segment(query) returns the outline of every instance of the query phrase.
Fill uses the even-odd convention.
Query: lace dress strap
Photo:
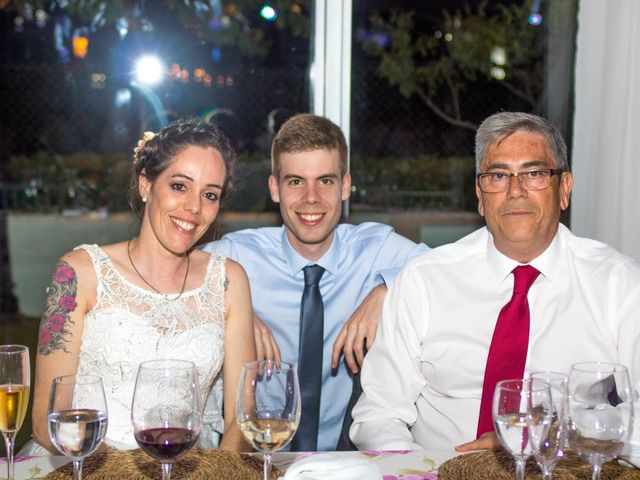
[[[96,244],[82,244],[76,247],[72,250],[83,250],[87,252],[92,262],[97,280],[96,303],[100,300],[104,291],[103,278],[109,278],[113,275],[102,275],[101,273],[106,269],[113,268],[111,261],[107,254]]]
[[[222,371],[220,370],[216,377],[204,406],[203,429],[199,442],[200,448],[216,448],[219,444],[221,436],[224,432],[223,401],[224,397],[223,392]],[[226,257],[211,251],[208,269],[206,276],[205,283],[211,293],[212,302],[218,306],[218,310],[222,316],[221,320],[224,325],[224,314],[225,310],[224,297],[224,292],[226,280]]]
[[[215,295],[224,296],[224,288],[226,280],[226,257],[211,251],[204,283],[205,287]],[[224,302],[223,305],[223,313],[224,311]]]

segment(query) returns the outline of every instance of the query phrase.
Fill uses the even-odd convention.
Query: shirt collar
[[[560,266],[560,252],[568,229],[560,223],[558,230],[551,243],[543,253],[528,263],[537,269],[547,279],[552,283],[557,283],[560,274],[559,270]],[[521,264],[498,251],[494,244],[492,235],[488,231],[487,246],[487,257],[490,268],[494,272],[496,280],[501,283],[506,279],[515,267]]]
[[[330,247],[321,258],[315,261],[307,259],[298,253],[293,247],[289,241],[284,224],[281,228],[281,241],[283,249],[283,254],[288,266],[291,276],[295,276],[300,273],[305,266],[310,265],[320,265],[330,274],[335,275],[337,271],[339,263],[340,244],[339,239],[338,228],[334,232],[333,239]]]

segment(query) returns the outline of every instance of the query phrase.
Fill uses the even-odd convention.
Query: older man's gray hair
[[[518,131],[523,131],[538,134],[545,138],[551,155],[555,160],[557,167],[563,170],[568,170],[567,155],[567,149],[565,141],[557,128],[547,120],[541,117],[531,114],[520,112],[499,112],[488,117],[482,122],[476,133],[475,141],[476,173],[480,173],[480,166],[488,148],[493,143],[498,142]]]

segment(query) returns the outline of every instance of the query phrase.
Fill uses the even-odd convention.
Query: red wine
[[[196,434],[191,430],[183,428],[156,428],[139,431],[135,433],[135,438],[137,442],[144,451],[153,457],[159,460],[169,460],[177,458],[183,455],[194,445],[198,438],[198,434]]]

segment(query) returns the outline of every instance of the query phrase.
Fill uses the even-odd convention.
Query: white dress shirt
[[[353,411],[354,422],[349,432],[358,449],[436,449],[449,448],[475,439],[487,355],[499,312],[512,296],[513,284],[512,270],[519,264],[496,250],[490,233],[485,227],[452,244],[435,249],[413,260],[402,270],[387,296],[375,342],[364,363],[361,380],[364,392]],[[537,370],[552,370],[568,373],[573,363],[584,361],[609,361],[627,365],[635,390],[640,389],[640,263],[601,243],[575,236],[561,224],[558,233],[546,251],[530,263],[541,272],[529,291],[530,333],[525,375]],[[640,446],[640,410],[637,410],[633,442]]]

